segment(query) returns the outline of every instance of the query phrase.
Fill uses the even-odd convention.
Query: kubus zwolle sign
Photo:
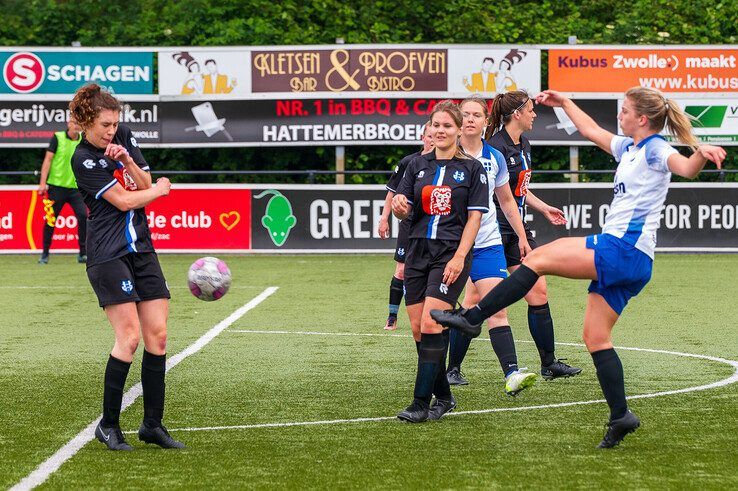
[[[299,98],[413,96],[441,98],[453,97],[460,98],[476,93],[491,97],[498,93],[521,89],[535,93],[540,90],[540,49],[523,47],[432,45],[335,45],[331,46],[295,46],[236,48],[174,48],[159,51],[159,94],[166,97],[232,99],[265,99],[283,97]]]
[[[387,189],[378,185],[278,185],[193,185],[175,184],[168,196],[157,200],[146,207],[146,215],[155,246],[160,252],[338,252],[349,253],[393,250],[399,224],[396,219],[390,221],[392,239],[380,240],[377,231]],[[738,184],[673,183],[661,213],[657,251],[713,251],[738,252]],[[37,195],[35,186],[0,186],[0,252],[38,252],[41,246],[43,225],[55,219],[56,227],[52,251],[75,251],[77,247],[77,221],[67,206],[58,217],[50,217],[51,204]],[[567,226],[555,227],[539,214],[529,209],[527,220],[538,242],[542,244],[565,236],[584,236],[599,233],[606,219],[613,193],[611,183],[596,184],[540,184],[531,186],[539,197],[563,210],[567,218]]]
[[[738,93],[738,49],[711,47],[660,47],[616,46],[612,47],[578,47],[550,49],[548,58],[549,88],[568,93],[621,93],[635,86],[651,87],[666,92],[704,94]]]
[[[2,70],[0,81],[0,95],[6,95],[72,94],[81,86],[94,82],[117,94],[153,94],[153,53],[137,51],[108,51],[98,50],[82,51],[69,49],[50,51],[29,51],[0,51],[0,66]]]

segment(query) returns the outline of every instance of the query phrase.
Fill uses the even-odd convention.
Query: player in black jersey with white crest
[[[395,330],[397,326],[397,315],[399,311],[399,306],[404,294],[403,286],[405,257],[407,248],[410,220],[400,221],[394,256],[396,264],[394,273],[390,284],[389,307],[389,316],[383,329],[387,330]],[[406,156],[402,158],[389,179],[386,186],[387,192],[385,203],[378,227],[378,234],[381,239],[386,239],[390,237],[389,218],[391,211],[391,202],[396,193],[408,163],[415,157],[430,152],[434,147],[433,140],[430,130],[430,122],[427,122],[424,127],[422,140],[423,144],[422,150]],[[415,340],[419,340],[420,333],[418,332]]]
[[[524,132],[531,130],[536,116],[533,102],[524,90],[499,94],[495,97],[491,112],[490,132],[495,132],[488,140],[493,147],[502,153],[506,161],[510,178],[509,183],[524,223],[528,242],[533,250],[538,246],[525,220],[526,205],[541,213],[554,225],[564,225],[566,221],[563,211],[547,204],[533,194],[528,188],[532,173],[531,145]],[[547,297],[547,287],[545,277],[541,277],[534,287],[525,297],[528,306],[528,317],[529,329],[539,352],[541,363],[541,375],[548,380],[561,377],[569,377],[581,373],[580,368],[570,366],[555,357],[553,323]],[[518,244],[518,237],[502,212],[498,201],[495,196],[494,203],[497,208],[497,214],[508,269],[511,273],[520,267],[521,259]]]
[[[160,178],[153,186],[148,166],[130,130],[119,124],[120,102],[94,83],[78,90],[70,106],[71,113],[84,130],[84,139],[77,147],[72,159],[72,166],[79,189],[90,212],[87,224],[87,274],[100,306],[104,309],[115,335],[115,343],[107,363],[104,386],[103,416],[95,431],[95,436],[111,450],[133,450],[124,438],[119,425],[123,391],[127,375],[142,334],[144,342],[141,379],[143,391],[144,419],[138,433],[140,440],[167,448],[184,448],[183,444],[173,439],[162,424],[164,406],[168,304],[170,295],[150,237],[144,206],[169,193],[171,184],[167,178]]]
[[[430,118],[435,150],[427,154],[415,157],[408,165],[392,203],[393,212],[398,219],[410,219],[409,243],[405,264],[405,303],[413,332],[421,332],[418,348],[418,365],[413,402],[397,415],[400,420],[417,423],[430,419],[439,419],[456,405],[445,374],[445,360],[448,347],[448,332],[429,317],[430,309],[447,309],[455,305],[468,277],[471,264],[471,249],[480,226],[481,215],[489,210],[487,174],[481,163],[462,152],[458,144],[462,123],[462,116],[458,107],[451,101],[442,101],[435,106]],[[435,404],[430,408],[432,394],[436,396]]]

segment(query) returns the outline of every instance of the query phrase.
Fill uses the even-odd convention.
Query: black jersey
[[[478,160],[454,158],[447,160],[437,160],[435,151],[423,155],[415,156],[408,164],[404,175],[396,193],[405,195],[412,207],[410,230],[409,238],[422,238],[457,241],[461,239],[462,233],[466,224],[469,210],[477,210],[485,213],[489,211],[489,196],[486,170]]]
[[[520,143],[515,145],[504,127],[488,140],[491,145],[502,153],[506,162],[509,175],[509,184],[523,222],[525,215],[525,202],[532,171],[531,154],[531,148],[530,143],[524,135],[520,135]],[[497,217],[501,234],[511,234],[515,233],[501,209],[496,195],[493,200],[497,211]]]
[[[414,158],[421,155],[420,151],[409,155],[402,158],[387,182],[386,187],[387,190],[393,193],[397,193],[397,190],[409,162]]]
[[[83,138],[82,142],[78,145],[72,159],[72,166],[79,189],[90,212],[87,223],[87,267],[123,256],[131,252],[154,252],[144,208],[123,212],[104,199],[104,193],[114,186],[120,184],[127,190],[132,191],[136,189],[135,183],[125,169],[122,163],[111,159],[104,155],[105,150],[96,147]],[[133,159],[141,169],[148,172],[149,168],[129,128],[120,124],[112,142],[125,147]]]

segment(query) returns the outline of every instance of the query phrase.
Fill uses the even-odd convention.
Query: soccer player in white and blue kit
[[[584,342],[593,359],[600,385],[610,409],[608,429],[598,448],[612,448],[640,426],[640,419],[629,410],[626,401],[622,365],[611,341],[612,329],[630,298],[638,294],[650,280],[660,216],[672,173],[688,178],[697,176],[709,159],[719,167],[727,154],[722,147],[697,144],[688,118],[675,103],[654,89],[637,87],[627,91],[618,119],[624,136],[617,136],[602,128],[569,99],[556,91],[546,90],[537,97],[537,102],[554,107],[562,107],[581,134],[612,155],[618,163],[615,179],[613,200],[601,234],[585,237],[562,238],[536,249],[526,257],[523,265],[500,284],[475,307],[453,311],[432,310],[431,317],[442,325],[455,328],[473,337],[480,333],[483,320],[521,298],[530,290],[541,275],[554,275],[569,278],[591,280],[584,322]],[[658,134],[665,128],[680,142],[691,147],[695,152],[689,157],[683,156]]]

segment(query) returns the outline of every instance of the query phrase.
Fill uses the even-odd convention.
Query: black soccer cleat
[[[49,260],[49,254],[42,254],[38,261],[38,264],[43,265],[44,265],[48,264]]]
[[[455,399],[451,393],[448,399],[440,398],[436,399],[432,407],[430,408],[427,419],[430,420],[438,420],[442,418],[446,413],[453,411],[457,404]]]
[[[471,338],[475,338],[479,336],[481,332],[481,328],[483,321],[476,325],[469,322],[464,315],[469,309],[460,308],[459,309],[445,310],[434,309],[430,311],[430,315],[435,321],[443,326],[456,329],[465,335]]]
[[[423,401],[415,399],[412,404],[399,413],[398,412],[397,418],[404,422],[415,423],[421,423],[427,420],[429,416],[429,405]]]
[[[158,426],[150,427],[143,423],[139,429],[138,434],[138,439],[146,443],[152,443],[166,449],[181,449],[186,448],[183,443],[173,439],[165,427],[160,424]]]
[[[563,378],[572,377],[578,375],[583,370],[580,368],[571,366],[563,362],[565,359],[555,359],[551,365],[541,367],[541,374],[545,381],[552,380],[558,378]]]
[[[446,374],[447,380],[449,385],[455,386],[462,385],[468,385],[469,381],[463,375],[458,367],[450,367]]]
[[[607,430],[602,440],[597,448],[612,448],[618,445],[623,440],[626,435],[635,431],[640,425],[640,419],[634,414],[629,409],[623,417],[611,421],[606,425]]]
[[[77,257],[77,262],[81,264],[85,264],[87,261],[87,255],[85,254],[79,254]]]
[[[121,430],[119,426],[113,427],[105,427],[99,422],[95,430],[95,437],[104,444],[111,450],[126,451],[132,451],[133,447],[126,442]]]

